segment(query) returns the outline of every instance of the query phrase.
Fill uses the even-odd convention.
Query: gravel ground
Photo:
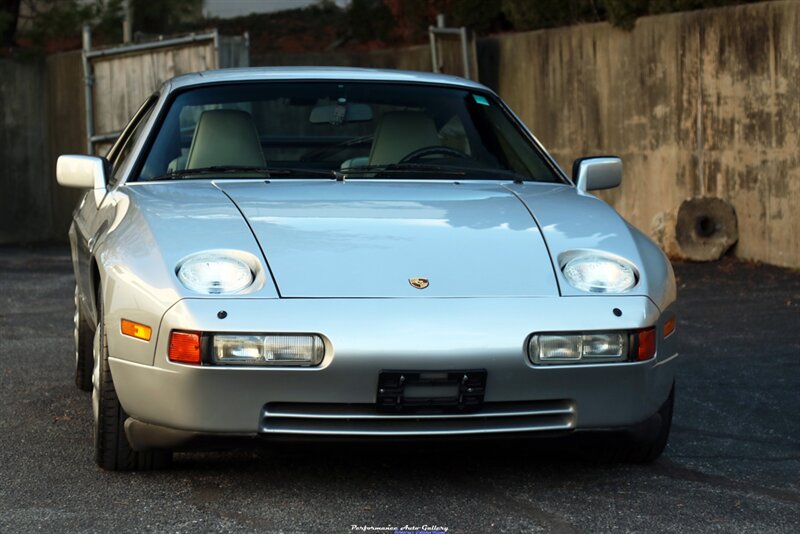
[[[0,532],[126,531],[319,532],[361,532],[360,527],[446,527],[449,532],[677,532],[700,531],[741,532],[796,532],[800,523],[800,272],[727,260],[714,264],[676,264],[680,290],[679,329],[682,346],[673,432],[665,455],[651,466],[611,465],[576,460],[556,447],[537,444],[391,447],[384,445],[286,446],[218,453],[179,454],[171,471],[148,473],[107,473],[95,467],[92,450],[90,396],[77,390],[72,383],[72,274],[66,247],[17,248],[1,247],[0,252],[0,524]]]

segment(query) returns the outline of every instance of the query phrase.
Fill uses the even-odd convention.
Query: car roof
[[[208,84],[229,82],[250,81],[310,80],[319,81],[371,81],[434,84],[452,86],[488,91],[492,91],[479,83],[455,76],[416,71],[343,67],[256,67],[252,68],[234,68],[205,71],[178,76],[167,82],[168,90]]]

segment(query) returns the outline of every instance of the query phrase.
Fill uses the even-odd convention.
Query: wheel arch
[[[92,256],[90,263],[90,281],[91,293],[90,300],[92,307],[92,314],[94,318],[94,326],[97,327],[99,316],[99,307],[98,298],[103,298],[100,294],[101,280],[100,272],[96,258]]]

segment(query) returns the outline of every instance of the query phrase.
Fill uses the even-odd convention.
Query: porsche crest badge
[[[416,277],[409,279],[409,283],[414,287],[418,289],[426,289],[429,285],[429,280],[426,278],[420,278]]]

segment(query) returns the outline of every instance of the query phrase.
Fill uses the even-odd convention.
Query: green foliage
[[[514,30],[518,31],[533,30],[589,22],[607,20],[616,26],[628,29],[632,28],[637,18],[642,16],[747,3],[758,0],[540,0],[501,0],[499,4],[503,15]],[[485,2],[484,12],[489,11],[481,16],[484,21],[495,16],[491,12],[491,8],[497,6],[499,2]],[[454,11],[465,5],[479,2],[471,0],[454,0]],[[480,26],[479,22],[470,25],[476,28]]]
[[[0,35],[5,34],[8,30],[10,25],[16,22],[16,19],[13,14],[4,10],[0,10]]]
[[[649,14],[654,14],[693,10],[729,5],[735,3],[743,3],[723,0],[650,0],[647,4]]]
[[[250,33],[251,53],[255,55],[272,51],[298,52],[311,51],[323,51],[333,43],[351,35],[351,24],[347,19],[345,10],[341,9],[332,1],[324,1],[301,8],[278,12],[253,14],[229,19],[206,19],[196,22],[195,27],[187,29],[200,30],[204,28],[215,27],[223,34],[230,35],[242,34],[246,31]]]
[[[350,36],[362,42],[366,42],[378,40],[386,40],[391,33],[394,21],[390,10],[382,0],[352,0],[345,14]]]
[[[28,9],[24,22],[24,29],[19,36],[28,41],[37,49],[47,49],[74,48],[80,40],[82,26],[87,23],[92,26],[93,42],[100,44],[117,43],[122,41],[123,0],[23,0]],[[179,31],[183,26],[202,19],[202,0],[174,0],[159,2],[144,0],[131,0],[134,18],[133,28],[135,32],[158,34]],[[4,13],[0,11],[0,25],[2,22]]]
[[[726,6],[754,2],[760,0],[604,0],[608,19],[613,25],[626,29],[631,29],[634,25],[637,18],[642,16]]]
[[[649,0],[605,0],[606,5],[608,12],[608,19],[611,24],[626,29],[632,29],[635,24],[637,18],[649,14]]]
[[[203,19],[202,10],[203,0],[174,0],[155,2],[151,0],[131,0],[133,9],[133,31],[148,34],[166,34],[186,30],[190,25]]]
[[[20,6],[20,0],[0,0],[0,46],[4,47],[13,45],[15,39],[16,29]]]
[[[115,37],[115,28],[121,24],[121,0],[95,0],[90,2],[78,0],[42,0],[34,4],[30,4],[32,8],[28,20],[28,29],[23,32],[22,36],[31,40],[36,47],[44,47],[49,41],[79,37],[84,23],[89,23],[98,28],[98,34],[107,37]]]
[[[573,24],[581,22],[602,20],[601,16],[604,12],[603,0],[502,0],[502,11],[510,22],[515,30],[532,30]]]
[[[346,43],[352,47],[371,47],[425,42],[428,26],[435,24],[436,13],[445,13],[448,26],[465,26],[481,34],[511,30],[524,31],[606,20],[619,27],[631,29],[640,16],[744,3],[748,0],[351,0],[345,9],[339,8],[333,0],[322,0],[307,7],[274,13],[257,14],[231,19],[205,19],[202,14],[203,0],[132,0],[134,33],[165,34],[200,30],[212,26],[227,34],[250,32],[253,53],[275,50],[296,52],[319,51]],[[40,49],[56,50],[79,47],[81,26],[87,22],[92,25],[94,42],[98,44],[119,43],[122,39],[123,0],[21,0],[26,7],[22,26],[26,29],[18,37]],[[13,44],[16,12],[9,6],[18,6],[19,0],[0,0],[0,35],[6,45]]]
[[[438,12],[446,12],[446,2],[442,0],[383,0],[391,12],[394,22],[392,33],[394,39],[403,42],[414,42],[426,39],[428,27],[435,23],[435,17]]]
[[[450,12],[452,23],[456,26],[466,26],[479,33],[485,33],[508,28],[508,22],[502,8],[502,3],[497,1],[475,0],[461,0],[453,3]]]

